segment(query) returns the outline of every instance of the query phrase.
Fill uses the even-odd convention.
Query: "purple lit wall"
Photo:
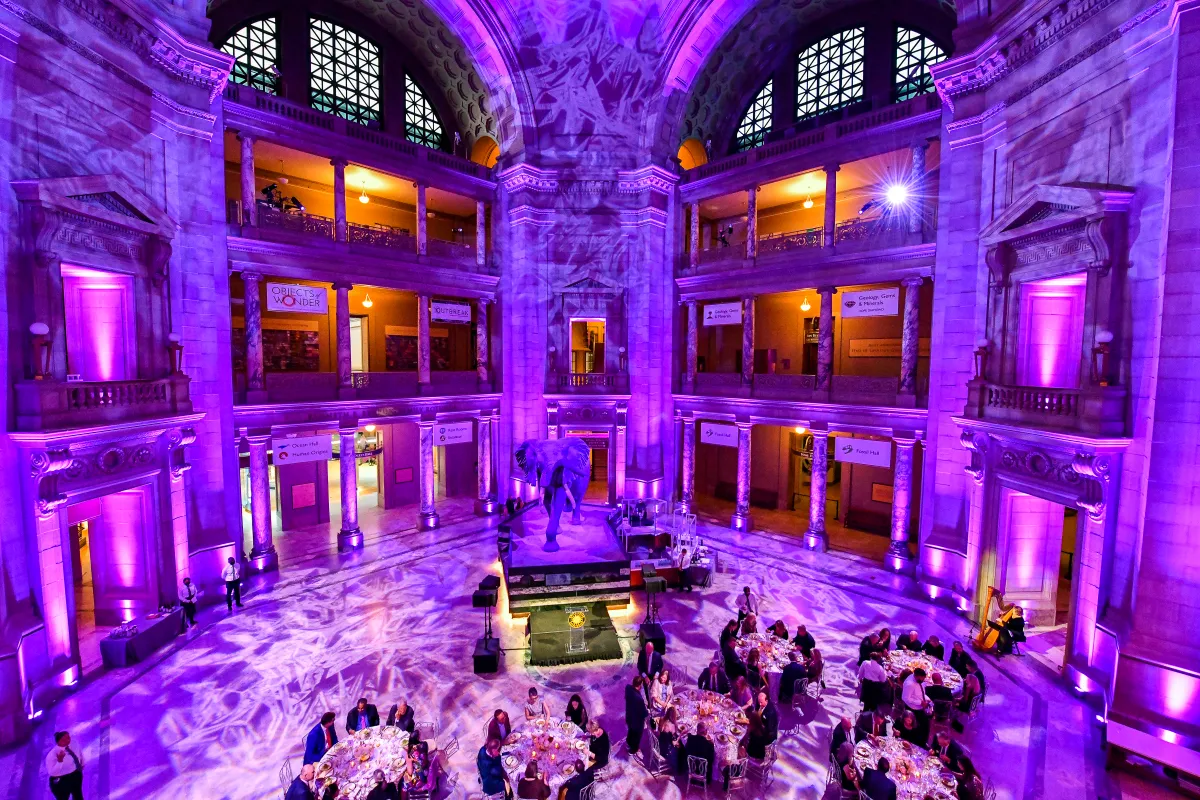
[[[151,488],[139,487],[107,495],[101,499],[102,515],[91,524],[91,552],[97,624],[112,624],[127,621],[142,612],[157,605],[155,601],[157,582],[152,542],[157,541],[157,527],[150,511],[152,507]]]
[[[1027,386],[1065,388],[1076,388],[1078,384],[1083,332],[1086,273],[1078,273],[1068,276],[1025,283],[1021,285],[1019,317],[1020,321],[1017,384]]]
[[[1003,535],[1007,553],[1001,588],[1004,592],[1006,601],[1019,603],[1033,624],[1053,624],[1058,580],[1058,568],[1064,521],[1064,507],[1058,503],[1006,488],[1002,494],[1001,507]]]
[[[62,271],[69,372],[80,375],[84,380],[97,381],[122,380],[136,378],[136,334],[133,280],[131,276],[63,264]]]

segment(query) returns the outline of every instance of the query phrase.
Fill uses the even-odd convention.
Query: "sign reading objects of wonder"
[[[299,313],[322,314],[328,313],[326,288],[294,284],[267,283],[267,311]]]
[[[731,447],[738,447],[738,434],[736,426],[707,423],[701,423],[700,430],[700,439],[702,443]]]

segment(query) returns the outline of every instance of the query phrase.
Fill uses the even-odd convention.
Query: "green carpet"
[[[622,655],[619,641],[605,604],[599,602],[590,604],[583,603],[550,609],[537,609],[531,612],[529,623],[531,638],[531,664],[538,666],[553,666],[597,660],[621,659]],[[581,611],[585,618],[582,626],[574,630],[569,622],[570,611]]]

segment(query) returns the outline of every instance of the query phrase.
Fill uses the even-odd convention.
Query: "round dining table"
[[[853,762],[860,775],[867,769],[874,769],[880,758],[886,758],[890,766],[887,777],[895,782],[897,789],[897,800],[922,800],[929,795],[936,800],[956,800],[957,781],[953,773],[945,769],[940,760],[927,750],[901,739],[892,737],[868,737],[856,745],[853,752]]]
[[[677,729],[681,736],[695,733],[700,722],[705,722],[708,738],[712,741],[721,765],[730,763],[737,760],[738,745],[748,729],[748,722],[741,709],[727,696],[694,688],[687,688],[675,693],[672,702],[677,714]]]
[[[790,661],[790,653],[800,651],[788,640],[779,638],[770,633],[756,633],[736,638],[734,642],[734,649],[737,654],[744,662],[748,660],[750,651],[758,648],[760,656],[760,668],[765,673],[781,673]]]
[[[363,800],[375,785],[374,772],[381,769],[387,781],[393,783],[399,781],[407,768],[408,761],[407,746],[409,739],[408,732],[393,726],[375,726],[358,731],[348,736],[329,749],[316,765],[315,778],[319,790],[334,782],[338,787],[338,800]]]
[[[512,733],[502,742],[501,756],[504,769],[514,787],[524,775],[527,766],[531,761],[536,760],[547,784],[556,792],[560,786],[575,775],[575,763],[577,759],[588,766],[590,759],[590,736],[571,721],[563,718],[551,717],[534,719]]]
[[[940,674],[944,685],[955,695],[960,695],[963,689],[963,679],[949,664],[924,653],[897,649],[889,651],[883,662],[891,677],[896,677],[906,670],[914,671],[918,668],[925,670],[926,676],[926,687],[932,685],[932,675],[936,673]]]

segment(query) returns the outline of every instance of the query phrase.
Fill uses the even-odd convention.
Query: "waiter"
[[[54,734],[56,746],[48,753],[45,764],[49,779],[50,792],[56,800],[83,800],[82,786],[83,780],[83,758],[71,749],[71,735],[66,731],[59,731]]]

